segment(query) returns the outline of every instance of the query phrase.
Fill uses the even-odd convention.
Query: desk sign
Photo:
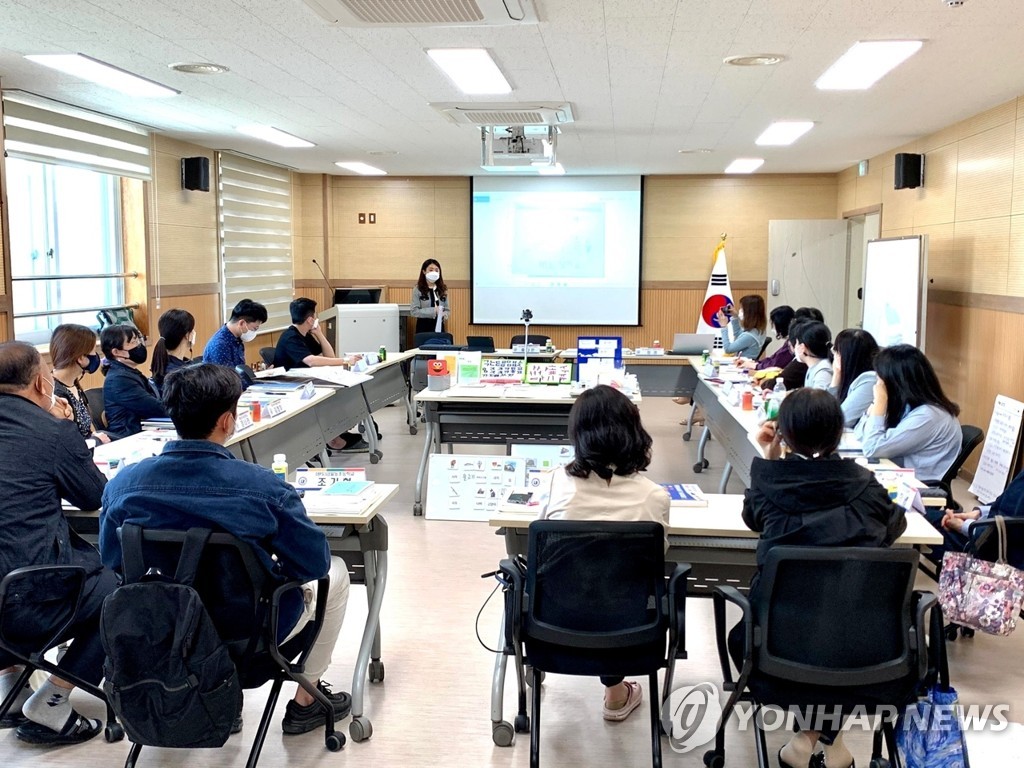
[[[312,381],[308,381],[301,389],[301,398],[303,400],[312,398],[315,395],[316,391],[314,383]]]
[[[235,432],[236,434],[244,430],[253,426],[253,421],[247,408],[244,411],[236,412],[236,421]]]
[[[479,380],[485,383],[519,383],[523,381],[525,376],[525,364],[522,359],[514,358],[484,358],[482,362]]]
[[[531,362],[526,365],[526,384],[570,384],[572,380],[572,363],[553,363]]]
[[[294,486],[299,489],[308,490],[320,490],[341,482],[366,482],[366,468],[342,469],[326,468],[328,469],[302,467],[295,470]]]
[[[261,405],[262,408],[261,415],[268,418],[273,418],[284,413],[285,409],[283,403],[278,399]]]

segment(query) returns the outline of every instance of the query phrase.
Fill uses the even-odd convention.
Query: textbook
[[[697,484],[664,484],[663,482],[662,486],[668,493],[670,497],[670,506],[681,506],[706,507],[709,503]]]
[[[374,485],[374,481],[342,481],[333,484],[323,490],[324,496],[333,496],[349,498],[351,499],[360,498],[366,495]]]

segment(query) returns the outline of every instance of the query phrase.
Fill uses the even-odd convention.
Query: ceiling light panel
[[[789,146],[814,127],[814,123],[810,121],[778,121],[773,123],[757,138],[755,144],[763,146]]]
[[[386,171],[361,162],[349,162],[337,161],[335,165],[346,170],[362,175],[369,175],[376,176],[387,175]]]
[[[463,93],[477,95],[510,93],[512,88],[486,49],[428,49],[427,54]]]
[[[922,48],[922,40],[897,40],[895,41],[861,41],[856,43],[833,64],[815,83],[817,88],[823,90],[864,90],[869,88],[888,73]]]
[[[764,158],[737,158],[725,169],[725,173],[730,174],[747,174],[752,173],[762,166],[764,162]]]
[[[82,54],[48,54],[46,55],[25,55],[26,59],[77,78],[89,81],[127,95],[140,98],[164,98],[178,95],[181,92]]]
[[[286,148],[308,148],[315,147],[315,144],[278,129],[268,126],[254,124],[239,126],[236,130],[245,135],[265,141]]]

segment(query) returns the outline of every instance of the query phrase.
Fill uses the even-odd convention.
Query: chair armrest
[[[752,665],[752,654],[754,646],[754,634],[749,600],[735,588],[730,586],[717,586],[712,591],[717,649],[723,674],[724,685],[728,689],[734,685],[731,662],[729,657],[727,637],[728,633],[725,623],[726,602],[732,603],[741,609],[741,621],[745,629],[745,644],[746,652],[743,666],[740,672],[740,679],[744,681]]]
[[[915,638],[918,657],[918,679],[930,685],[937,676],[940,685],[949,686],[948,663],[946,659],[945,637],[943,630],[943,616],[936,597],[931,591],[914,590],[913,594],[915,614],[913,631]]]
[[[686,658],[685,635],[685,608],[687,593],[687,581],[692,567],[688,564],[677,564],[668,581],[668,602],[670,663],[673,658]]]
[[[270,614],[266,629],[268,648],[271,655],[277,663],[297,674],[304,672],[304,666],[313,645],[321,630],[326,610],[327,598],[330,587],[330,580],[327,575],[317,580],[317,591],[314,616],[312,620],[314,627],[312,635],[295,662],[285,659],[280,652],[278,637],[278,630],[281,598],[287,592],[297,589],[301,590],[305,583],[295,580],[279,585],[270,596]]]

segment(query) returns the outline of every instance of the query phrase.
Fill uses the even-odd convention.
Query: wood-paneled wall
[[[961,421],[987,429],[994,401],[998,393],[1024,400],[1024,354],[1016,343],[1024,331],[1024,97],[1005,103],[869,160],[870,174],[859,178],[855,166],[838,174],[838,213],[881,204],[881,237],[927,234],[929,239],[929,287],[927,351],[946,390],[962,407]],[[899,151],[925,154],[924,185],[916,189],[894,190],[894,156]],[[968,473],[975,471],[979,451],[966,466]]]

